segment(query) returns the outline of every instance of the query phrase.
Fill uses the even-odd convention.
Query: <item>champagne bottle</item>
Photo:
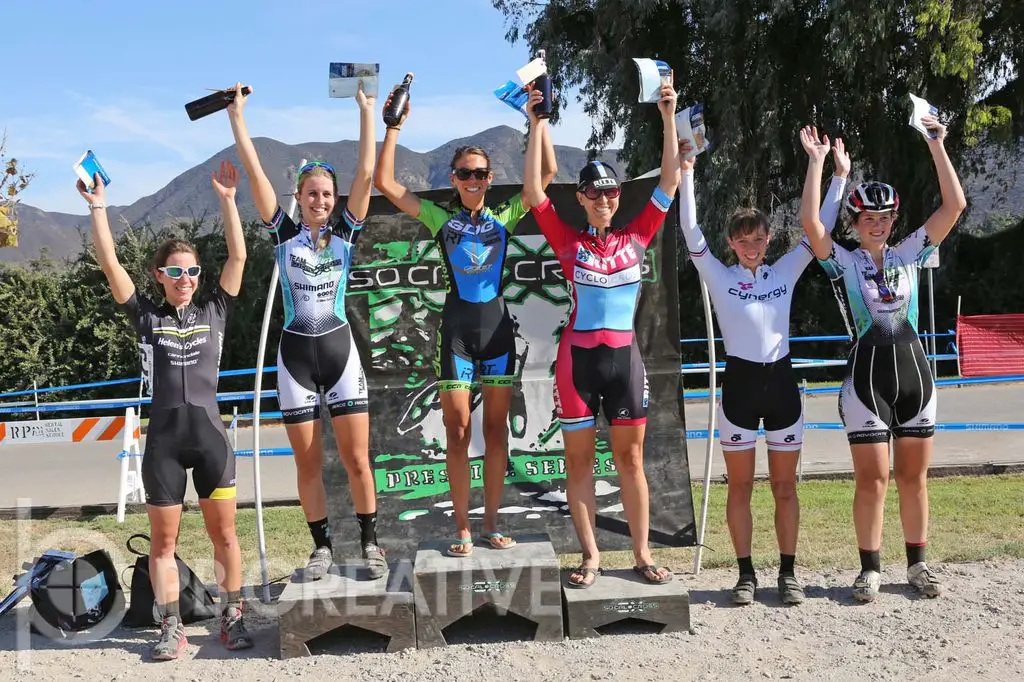
[[[540,90],[543,94],[543,100],[534,106],[534,113],[541,119],[545,119],[551,116],[553,108],[552,85],[549,75],[545,72],[534,81],[534,88]],[[546,50],[538,50],[538,58],[545,59],[546,55]]]
[[[393,89],[390,103],[383,112],[383,120],[388,127],[398,126],[404,113],[410,97],[409,89],[413,80],[413,73],[407,73],[402,83]]]

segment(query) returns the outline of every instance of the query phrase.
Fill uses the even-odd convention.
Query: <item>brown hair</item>
[[[768,219],[765,213],[755,208],[739,208],[729,217],[727,233],[730,239],[734,239],[748,235],[756,232],[760,229],[764,230],[766,234],[770,233],[770,228]]]
[[[478,155],[484,158],[489,168],[490,160],[488,153],[481,147],[473,145],[467,145],[456,148],[450,163],[450,172],[454,172],[457,163],[462,157],[470,155]],[[461,196],[457,189],[453,189],[453,194],[448,203],[448,207],[453,209],[462,207]]]
[[[327,177],[331,179],[335,198],[338,194],[336,176],[324,167],[320,166],[313,166],[298,176],[296,186],[296,193],[301,195],[302,186],[306,179],[312,177]],[[321,227],[318,242],[316,246],[317,250],[322,250],[329,244],[331,237],[331,233],[326,224]]]
[[[163,267],[166,263],[170,256],[179,253],[191,253],[195,258],[198,264],[199,260],[199,255],[195,248],[188,242],[181,239],[173,238],[167,240],[157,249],[152,258],[150,266],[152,271],[156,271],[159,267]]]

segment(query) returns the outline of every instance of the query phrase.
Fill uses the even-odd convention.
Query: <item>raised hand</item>
[[[693,146],[689,140],[680,140],[678,149],[680,169],[685,172],[693,169],[696,161],[696,156],[689,158],[684,158],[693,150]]]
[[[396,127],[400,128],[404,124],[410,113],[411,109],[411,99],[406,101],[407,103]],[[394,91],[392,91],[385,100],[384,106],[382,111],[388,109],[394,95]]]
[[[929,114],[921,117],[920,121],[926,129],[936,134],[935,138],[925,135],[926,141],[930,144],[941,144],[945,139],[947,132],[947,128],[934,116]]]
[[[247,101],[248,96],[251,95],[254,90],[251,86],[244,86],[241,82],[237,82],[234,87],[235,95],[234,99],[226,108],[230,116],[238,116],[242,115],[244,107]],[[249,87],[250,90],[249,95],[243,94],[242,89],[244,87]]]
[[[367,96],[364,91],[362,79],[358,83],[357,92],[355,98],[358,106],[361,111],[372,111],[374,107],[376,98],[373,96]]]
[[[674,116],[677,102],[677,94],[674,88],[674,70],[671,70],[668,78],[662,83],[659,94],[660,98],[658,104],[659,110],[664,118]]]
[[[90,205],[95,204],[105,204],[105,186],[98,172],[93,178],[94,187],[91,193],[80,178],[76,183],[76,188],[80,194]]]
[[[211,179],[212,186],[220,199],[234,200],[236,194],[238,182],[238,174],[236,168],[230,161],[225,159],[221,161],[219,171],[212,174]]]
[[[835,175],[844,178],[848,177],[852,166],[851,159],[845,148],[844,142],[841,138],[837,137],[834,142],[832,148],[832,152],[835,165]]]
[[[810,126],[805,126],[800,131],[800,138],[802,146],[809,156],[812,161],[823,162],[829,152],[830,148],[828,136],[824,134],[820,139],[816,127]]]

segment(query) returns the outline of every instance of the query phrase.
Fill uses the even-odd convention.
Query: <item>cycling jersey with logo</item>
[[[692,171],[683,173],[680,186],[680,229],[693,262],[708,288],[722,334],[727,355],[761,363],[774,362],[789,355],[790,314],[795,284],[814,256],[806,237],[793,249],[771,264],[763,263],[753,272],[740,265],[724,266],[709,250],[707,242],[697,222]],[[846,180],[834,176],[820,211],[820,219],[829,231],[833,229],[840,210]]]
[[[437,242],[444,261],[448,293],[438,331],[434,367],[439,380],[438,389],[444,391],[470,389],[478,377],[485,386],[510,386],[515,374],[515,339],[514,324],[502,298],[503,278],[508,238],[525,213],[521,198],[518,194],[493,209],[484,206],[473,223],[471,213],[461,206],[444,208],[433,202],[421,198],[419,219],[429,230]]]
[[[138,334],[145,390],[152,398],[142,469],[142,475],[148,504],[159,506],[179,505],[183,502],[187,480],[186,469],[192,469],[194,486],[200,499],[231,499],[235,497],[235,461],[216,402],[219,366],[227,318],[236,299],[217,286],[204,304],[188,304],[180,312],[166,303],[159,307],[138,291],[122,305]]]
[[[318,251],[313,243],[310,227],[303,223],[297,225],[279,206],[266,228],[275,240],[285,315],[284,329],[289,332],[309,336],[324,334],[347,324],[345,305],[345,291],[355,242],[364,223],[354,218],[347,208],[343,211],[343,220],[331,227],[328,245]]]
[[[920,267],[936,247],[928,237],[926,229],[922,226],[894,246],[883,250],[883,267],[879,269],[868,252],[863,249],[850,251],[835,243],[828,259],[819,261],[832,281],[842,279],[859,343],[882,345],[918,341],[918,284]]]
[[[662,225],[672,199],[658,187],[639,215],[624,227],[607,230],[603,239],[593,227],[581,230],[569,226],[560,219],[550,199],[546,198],[533,212],[538,225],[558,259],[571,292],[571,305],[568,323],[561,333],[555,379],[555,405],[564,431],[594,427],[597,408],[603,400],[606,416],[612,425],[637,425],[646,423],[647,383],[644,367],[635,343],[633,325],[641,288],[641,272],[646,249]],[[622,351],[604,351],[599,355],[581,354],[575,348],[595,349],[601,346]]]
[[[501,297],[504,266],[508,237],[525,214],[521,196],[517,194],[493,209],[484,206],[474,224],[470,212],[460,205],[444,208],[429,200],[421,199],[418,220],[425,225],[437,241],[444,259],[449,291],[465,302],[484,303]]]

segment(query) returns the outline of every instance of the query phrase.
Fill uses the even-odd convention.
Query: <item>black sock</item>
[[[374,512],[364,514],[356,513],[360,529],[361,539],[361,545],[364,547],[369,544],[377,544],[376,529],[376,520],[377,514]]]
[[[180,621],[181,620],[180,609],[178,600],[175,600],[162,605],[158,604],[156,608],[161,619],[171,618],[175,618]]]
[[[316,548],[326,547],[327,548],[332,548],[330,537],[330,530],[328,518],[326,517],[318,521],[307,522],[310,531]]]
[[[784,577],[788,576],[793,578],[795,575],[795,555],[789,554],[780,554],[780,565],[779,576]]]
[[[917,563],[925,561],[925,551],[927,543],[905,543],[908,568]]]
[[[222,613],[226,611],[229,608],[233,607],[240,610],[242,601],[241,596],[241,591],[228,591],[224,593],[221,601],[222,607]]]
[[[880,573],[881,571],[880,558],[880,550],[869,550],[859,549],[861,567],[861,571],[874,571]]]
[[[742,576],[754,576],[755,572],[751,557],[747,556],[748,557],[737,557],[737,561],[739,569],[739,574]]]

